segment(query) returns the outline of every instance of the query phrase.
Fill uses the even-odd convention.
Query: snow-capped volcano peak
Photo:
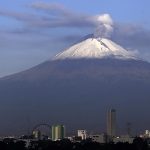
[[[54,60],[71,59],[89,58],[98,58],[96,59],[103,58],[112,57],[120,59],[137,59],[134,53],[130,51],[128,51],[112,41],[108,39],[104,38],[89,38],[85,40],[74,45],[69,48],[58,54],[54,57]]]

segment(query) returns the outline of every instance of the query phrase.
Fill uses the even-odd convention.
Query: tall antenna
[[[131,133],[131,123],[129,122],[127,122],[127,135],[129,135],[130,137]]]
[[[27,116],[26,120],[27,122],[27,135],[31,135],[31,134],[30,131],[31,133],[30,129],[31,131],[30,127],[31,123],[30,116]]]

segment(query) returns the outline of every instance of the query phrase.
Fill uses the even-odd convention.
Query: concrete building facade
[[[94,142],[102,143],[106,143],[107,142],[107,138],[105,134],[97,134],[95,135],[90,135],[89,138]]]
[[[52,140],[54,141],[61,140],[65,138],[65,126],[63,125],[53,125],[52,128]]]
[[[107,135],[113,137],[117,136],[116,135],[116,110],[114,109],[110,109],[109,111],[108,109],[107,116]]]
[[[87,138],[87,131],[85,130],[78,130],[78,137],[81,137],[83,141],[84,140]]]

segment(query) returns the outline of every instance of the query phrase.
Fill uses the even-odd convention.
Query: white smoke
[[[97,27],[94,34],[94,37],[99,38],[97,37],[104,38],[110,38],[113,31],[113,24],[114,24],[112,19],[110,15],[108,14],[103,14],[95,17],[96,21],[96,25]]]

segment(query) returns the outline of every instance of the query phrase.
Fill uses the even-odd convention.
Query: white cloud
[[[106,38],[110,37],[112,32],[113,32],[113,24],[114,24],[112,19],[110,15],[108,14],[101,14],[103,15],[96,16],[95,19],[97,27],[95,32],[94,35],[96,37],[106,37]]]

